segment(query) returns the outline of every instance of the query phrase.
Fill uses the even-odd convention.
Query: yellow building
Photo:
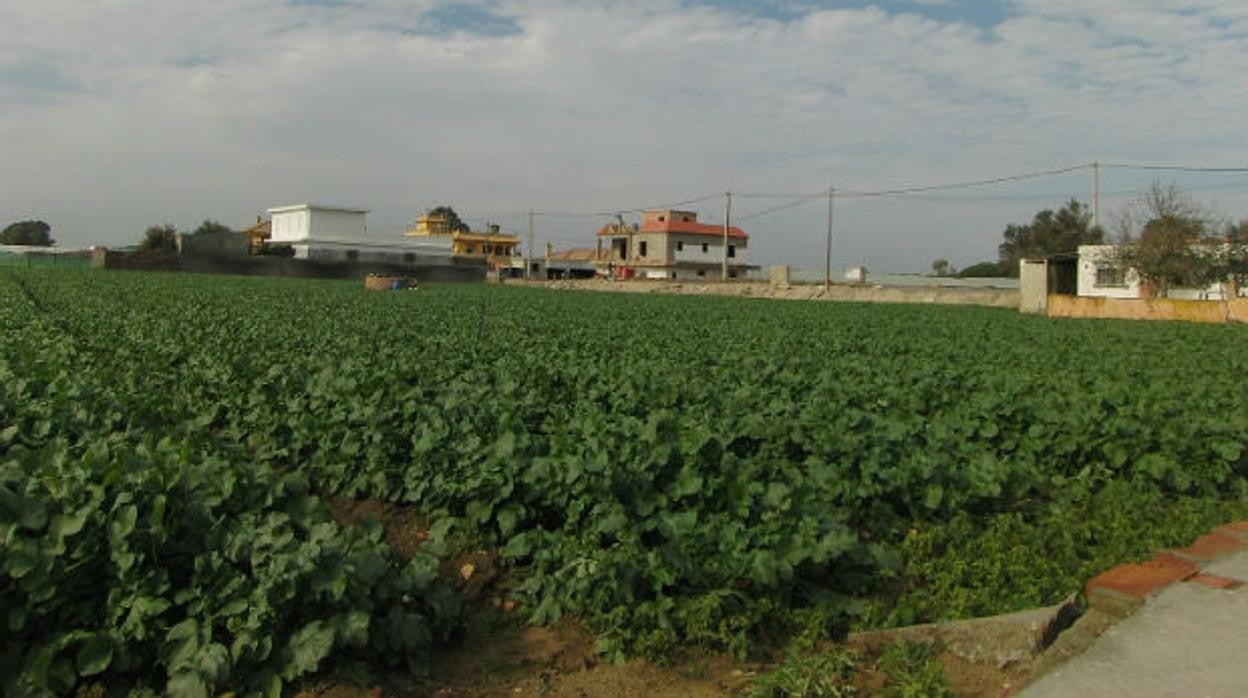
[[[455,256],[485,259],[491,269],[497,269],[508,266],[519,253],[519,236],[500,233],[498,225],[490,225],[487,232],[478,232],[454,229],[448,216],[444,214],[431,212],[418,216],[413,226],[405,234],[411,237],[450,237],[452,241],[452,251]]]

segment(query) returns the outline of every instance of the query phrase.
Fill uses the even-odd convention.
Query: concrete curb
[[[1248,581],[1205,571],[1206,565],[1248,550],[1248,519],[1222,525],[1199,537],[1188,547],[1158,551],[1147,561],[1117,565],[1088,581],[1084,591],[1090,608],[1036,659],[1024,688],[1076,656],[1084,653],[1108,629],[1132,614],[1151,598],[1175,584],[1197,584],[1221,590],[1235,590]]]

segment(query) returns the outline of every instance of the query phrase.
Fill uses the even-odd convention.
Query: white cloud
[[[724,191],[812,191],[834,180],[840,189],[968,179],[1099,159],[1242,165],[1248,154],[1248,92],[1243,90],[1248,13],[1237,3],[1019,1],[1016,14],[991,30],[873,8],[817,11],[789,23],[670,2],[501,1],[493,9],[518,23],[519,35],[422,34],[422,13],[438,4],[385,1],[323,8],[249,0],[167,2],[28,2],[0,8],[0,104],[0,219],[45,217],[64,243],[131,242],[146,225],[167,219],[188,228],[209,216],[240,226],[267,206],[311,199],[371,207],[370,229],[396,229],[433,203],[452,203],[468,216],[536,210],[612,210]],[[838,214],[838,263],[865,262],[875,268],[924,269],[935,256],[966,262],[993,256],[1003,224],[1088,191],[1087,174],[1006,189],[1007,194],[1055,193],[1054,198],[965,201],[846,200]],[[822,212],[815,206],[748,222],[760,259],[800,262],[821,249]],[[539,238],[590,243],[596,220],[542,218]],[[1107,192],[1143,183],[1118,172],[1103,184]],[[1219,203],[1228,215],[1248,215],[1243,194]],[[740,200],[742,214],[778,202]],[[718,203],[703,212],[718,218]]]

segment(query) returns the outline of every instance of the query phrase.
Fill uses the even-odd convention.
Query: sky
[[[856,192],[992,178],[1098,162],[1223,167],[1248,167],[1248,4],[1235,0],[928,0],[863,2],[804,0],[218,0],[6,1],[0,4],[0,222],[45,219],[61,245],[133,244],[148,226],[167,222],[189,230],[208,217],[241,229],[275,205],[315,203],[367,208],[370,235],[398,236],[421,211],[448,204],[476,226],[492,222],[527,237],[531,209],[536,247],[592,246],[602,215],[687,201],[703,220],[721,223],[732,191],[731,219],[749,232],[751,262],[822,268],[828,216],[827,197],[791,198],[837,188],[833,209],[833,266],[922,273],[938,257],[959,266],[994,257],[1004,226],[1092,192],[1091,170],[917,196],[861,197]],[[1101,212],[1106,223],[1155,179],[1174,184],[1217,218],[1248,217],[1248,174],[1101,169]]]

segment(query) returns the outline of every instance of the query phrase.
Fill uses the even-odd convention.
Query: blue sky
[[[629,209],[719,194],[698,205],[702,218],[722,221],[723,194],[784,194],[978,179],[1093,161],[1242,166],[1248,161],[1248,7],[1223,0],[1061,0],[861,2],[746,0],[240,0],[109,3],[49,0],[0,4],[0,221],[45,218],[65,244],[131,243],[147,225],[168,221],[187,229],[210,217],[240,227],[271,206],[310,201],[368,207],[370,232],[398,235],[417,213],[438,204],[452,204],[467,218],[523,231],[529,209],[558,215],[538,216],[538,244],[591,245],[599,219],[562,214]],[[1060,176],[923,198],[845,199],[838,204],[835,264],[918,272],[939,256],[961,265],[992,257],[1004,226],[1092,190],[1086,170]],[[734,202],[757,262],[821,260],[824,212],[819,201],[759,216],[788,199],[740,196]],[[1163,174],[1224,219],[1248,216],[1248,178],[1232,175]],[[1112,170],[1101,181],[1108,218],[1157,174]]]

